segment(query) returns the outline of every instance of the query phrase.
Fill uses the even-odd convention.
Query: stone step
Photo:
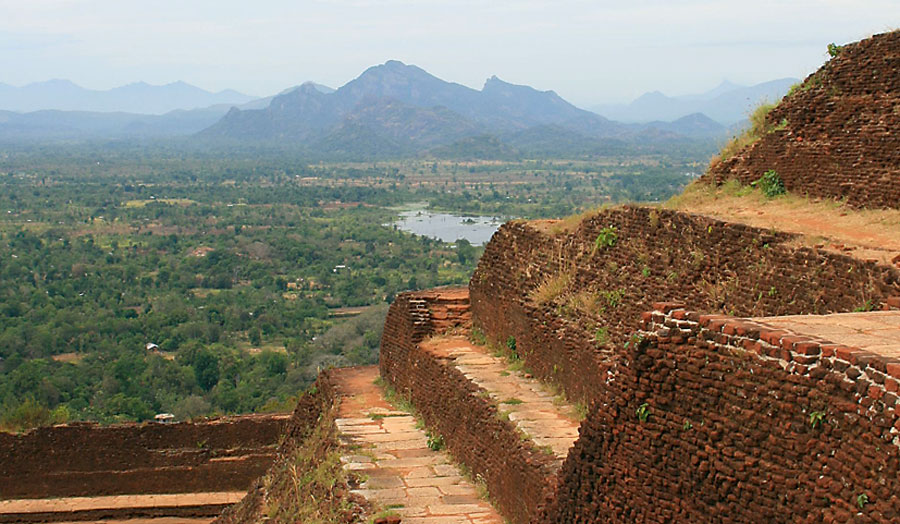
[[[484,483],[493,504],[510,523],[521,524],[535,522],[545,504],[554,498],[560,468],[577,438],[580,422],[574,406],[567,404],[522,370],[520,364],[513,366],[504,358],[470,342],[470,322],[433,322],[435,316],[441,317],[450,310],[443,304],[451,300],[458,304],[450,318],[471,317],[466,307],[468,290],[459,288],[402,294],[392,304],[389,318],[395,321],[382,339],[380,361],[381,374],[402,396],[413,404],[418,416],[435,432],[442,436],[454,458]],[[420,319],[427,319],[421,327],[415,323]],[[407,334],[417,329],[412,337]]]
[[[336,422],[341,440],[346,446],[346,452],[342,458],[346,469],[359,475],[364,480],[354,492],[382,509],[396,512],[402,519],[403,524],[430,524],[453,523],[476,524],[501,524],[503,520],[490,504],[479,497],[477,488],[464,477],[449,455],[418,426],[413,415],[391,404],[385,399],[383,390],[374,383],[378,377],[378,368],[370,367],[341,369],[334,372],[335,388],[339,396],[339,417]]]
[[[0,523],[25,522],[67,522],[116,519],[130,521],[143,519],[163,523],[160,519],[166,517],[178,518],[188,522],[195,522],[197,517],[214,517],[228,506],[239,501],[247,493],[242,491],[229,492],[157,494],[149,495],[124,495],[89,497],[69,497],[61,498],[0,500]]]
[[[439,336],[423,342],[421,348],[442,359],[458,370],[496,403],[501,414],[512,422],[523,437],[527,437],[538,447],[547,452],[551,451],[556,460],[556,467],[560,466],[577,439],[580,422],[575,407],[556,395],[539,380],[527,377],[525,371],[512,369],[509,362],[504,358],[493,355],[488,348],[474,344],[463,335],[455,336]]]

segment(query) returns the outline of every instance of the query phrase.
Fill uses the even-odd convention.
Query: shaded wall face
[[[862,262],[846,256],[791,246],[792,236],[661,209],[629,207],[604,211],[582,222],[573,232],[553,234],[539,231],[526,223],[505,224],[488,245],[471,280],[470,289],[474,325],[501,346],[514,338],[517,351],[533,374],[562,386],[573,400],[603,400],[605,385],[613,379],[621,348],[640,327],[640,315],[656,301],[682,301],[695,310],[747,316],[824,313],[846,311],[885,301],[888,296],[900,295],[900,275],[895,268]],[[536,291],[543,282],[565,273],[570,278],[565,294],[539,303]],[[613,244],[597,247],[597,237],[613,229],[617,238]]]
[[[800,89],[785,99],[768,115],[768,122],[775,130],[736,156],[711,167],[704,177],[706,181],[720,183],[728,179],[737,179],[746,184],[759,179],[768,170],[775,169],[788,190],[797,194],[845,200],[852,206],[900,208],[900,116],[896,108],[900,100],[900,30],[846,46],[839,54],[806,80]]]
[[[324,443],[338,447],[334,422],[337,396],[334,387],[331,371],[324,371],[319,374],[315,383],[301,395],[277,442],[277,451],[273,460],[269,461],[266,468],[255,476],[247,494],[240,502],[229,507],[213,522],[217,524],[254,524],[269,519],[268,512],[283,507],[290,507],[294,502],[290,497],[290,487],[293,483],[290,473],[291,467],[296,467],[292,460],[294,451],[307,445],[311,435],[318,429],[328,428],[332,431],[330,440]],[[312,455],[321,461],[326,455],[328,450],[316,450]],[[339,486],[334,490],[346,489],[346,486]]]
[[[0,478],[18,480],[14,482],[0,482],[0,498],[42,498],[50,496],[79,496],[133,493],[165,493],[243,490],[268,467],[285,422],[284,417],[250,416],[228,418],[210,422],[167,424],[136,424],[109,426],[86,424],[40,428],[21,435],[0,433]]]
[[[550,522],[785,522],[894,522],[900,517],[900,455],[895,441],[897,379],[881,371],[885,364],[831,347],[780,340],[750,326],[718,321],[698,325],[699,316],[681,311],[680,318],[658,314],[647,341],[630,345],[622,357],[614,404],[597,405],[581,428],[581,437],[565,463],[557,499],[543,520]]]

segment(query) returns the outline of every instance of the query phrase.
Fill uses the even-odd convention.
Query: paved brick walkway
[[[510,371],[506,360],[490,354],[487,348],[475,345],[463,336],[451,336],[443,335],[422,343],[421,347],[442,357],[450,358],[454,366],[474,383],[488,392],[491,398],[497,402],[501,411],[508,413],[509,419],[539,447],[546,447],[552,450],[559,464],[564,460],[578,436],[579,423],[574,407],[556,398],[539,380],[526,377],[523,371]]]
[[[802,335],[813,336],[834,343],[854,347],[888,357],[900,357],[900,311],[881,311],[875,312],[848,313],[823,315],[805,315],[774,317],[760,317],[753,320],[781,329],[789,330]]]
[[[414,417],[388,403],[375,381],[378,376],[377,367],[343,369],[335,371],[335,384],[341,399],[337,424],[343,442],[349,446],[343,459],[346,469],[357,471],[366,478],[360,489],[353,491],[384,508],[396,511],[402,518],[403,524],[502,524],[503,520],[490,504],[479,498],[475,486],[466,480],[447,454],[429,449],[426,434],[417,428]]]

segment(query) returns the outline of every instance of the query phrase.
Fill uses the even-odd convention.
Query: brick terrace
[[[825,315],[803,315],[776,317],[760,317],[752,320],[774,328],[788,330],[798,334],[816,337],[837,344],[853,347],[886,357],[900,358],[900,311],[880,311],[874,312],[849,313]]]

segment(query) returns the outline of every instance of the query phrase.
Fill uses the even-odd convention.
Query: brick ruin
[[[728,179],[737,179],[746,184],[758,179],[768,170],[775,169],[790,192],[829,199],[845,199],[848,204],[858,207],[900,208],[900,175],[897,170],[900,158],[900,31],[893,31],[843,46],[839,52],[769,113],[767,122],[772,131],[733,157],[713,165],[703,179],[708,182],[721,183]]]
[[[900,460],[897,445],[900,420],[895,415],[900,361],[764,326],[739,317],[822,314],[867,309],[900,309],[900,272],[897,268],[802,246],[793,236],[681,213],[630,206],[587,217],[572,233],[553,232],[543,223],[513,222],[502,227],[489,244],[470,283],[471,322],[499,347],[511,339],[528,372],[591,404],[590,411],[561,471],[553,468],[497,416],[497,410],[467,378],[422,348],[422,340],[469,321],[468,312],[458,310],[456,323],[448,321],[446,289],[404,294],[391,306],[382,343],[382,376],[412,401],[428,425],[441,429],[454,455],[485,479],[493,501],[512,522],[718,522],[724,514],[733,522],[841,522],[852,516],[887,523],[897,518]],[[567,289],[544,303],[535,303],[536,288],[562,272],[567,275]],[[583,293],[601,297],[616,289],[616,304],[600,302],[600,310],[589,313],[576,307]],[[598,249],[595,238],[613,226],[618,234],[615,243]],[[680,300],[688,309],[649,300]],[[604,327],[609,340],[598,342],[596,329]]]
[[[896,522],[900,515],[900,438],[900,418],[896,413],[900,360],[774,328],[757,321],[697,313],[673,304],[659,303],[654,312],[643,315],[642,340],[625,349],[615,388],[615,403],[596,405],[564,467],[558,495],[541,519],[546,522],[707,522],[720,521],[749,522]],[[900,311],[887,318],[900,331]]]
[[[286,416],[250,415],[172,424],[144,423],[106,426],[84,423],[38,428],[22,434],[0,433],[0,495],[0,522],[35,522],[108,518],[181,516],[191,517],[216,515],[235,501],[228,497],[180,497],[184,501],[163,508],[141,503],[109,505],[112,496],[209,494],[246,491],[251,482],[264,473],[273,460],[278,440],[284,429]],[[41,500],[51,501],[60,498],[89,497],[99,501],[95,508],[89,504],[70,505],[48,504],[46,508],[17,513],[14,507],[5,505],[39,507]]]
[[[570,234],[554,234],[538,224],[515,221],[502,226],[487,247],[469,285],[475,324],[498,343],[514,337],[519,352],[535,375],[562,387],[571,398],[589,401],[601,399],[604,391],[596,385],[611,376],[618,360],[619,349],[640,327],[640,317],[656,301],[682,301],[695,310],[743,316],[818,314],[884,306],[889,297],[900,295],[900,272],[896,268],[799,245],[795,236],[683,213],[627,205],[588,217]],[[569,291],[541,304],[532,298],[544,281],[566,274]],[[597,237],[615,228],[615,245],[597,248]],[[590,312],[579,306],[579,299],[586,294],[600,299]],[[605,333],[606,340],[597,340],[598,329]]]

